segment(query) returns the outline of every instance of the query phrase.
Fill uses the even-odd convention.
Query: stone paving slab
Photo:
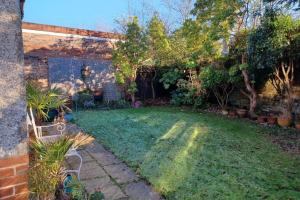
[[[130,182],[137,181],[138,179],[137,175],[129,168],[123,163],[119,163],[121,164],[109,165],[104,166],[104,168],[108,174],[110,174],[112,178],[114,178],[117,183],[122,184]]]
[[[96,168],[88,170],[85,170],[84,165],[83,167],[80,174],[81,180],[85,180],[97,178],[106,177],[107,175],[107,174],[100,166]]]
[[[107,176],[100,178],[95,178],[87,180],[85,180],[81,181],[85,184],[87,192],[89,193],[93,193],[94,192],[100,190],[104,187],[108,185],[112,185],[113,183],[109,177]]]
[[[125,188],[125,193],[131,198],[129,199],[140,200],[160,200],[162,199],[160,195],[151,188],[151,186],[147,185],[145,182],[141,181],[142,182],[132,183],[128,184]]]
[[[83,158],[83,162],[80,174],[81,180],[85,186],[88,193],[93,193],[96,191],[101,191],[104,195],[106,200],[159,200],[163,199],[158,193],[154,191],[152,187],[143,181],[139,179],[139,176],[113,154],[109,151],[104,148],[100,143],[94,141],[93,143],[87,146],[83,149],[78,151]],[[79,160],[71,157],[72,158],[67,158],[67,163],[73,169],[78,167]],[[75,130],[81,130],[73,126],[72,129]]]
[[[118,164],[123,162],[117,158],[111,153],[107,151],[103,152],[95,153],[90,153],[91,156],[104,166],[107,165]]]

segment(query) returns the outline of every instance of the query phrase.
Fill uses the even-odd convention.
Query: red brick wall
[[[24,51],[25,55],[37,56],[42,57],[76,57],[92,59],[111,59],[112,50],[115,46],[115,41],[121,38],[121,35],[112,33],[101,32],[78,29],[46,25],[29,23],[24,22],[22,28],[23,26],[23,39]],[[32,31],[45,31],[50,34],[43,33],[34,32],[36,33],[29,32],[25,32],[29,30]],[[52,35],[55,34],[68,34],[64,36],[60,35]],[[88,37],[86,38],[79,38],[75,36],[84,37]],[[91,39],[87,39],[89,37],[94,37]]]
[[[35,83],[43,88],[47,88],[49,86],[48,83],[48,70],[47,59],[42,59],[38,57],[25,56],[24,63],[24,67],[25,79]]]
[[[56,34],[56,33],[63,34],[73,34],[85,37],[93,37],[94,39],[81,38],[75,37],[57,35],[34,33],[23,31],[23,42],[25,57],[25,76],[26,80],[34,81],[44,88],[48,87],[48,71],[47,58],[52,57],[67,57],[88,59],[97,60],[110,60],[112,57],[112,51],[115,46],[115,41],[122,38],[122,36],[118,34],[70,28],[46,25],[36,24],[24,22],[22,28],[27,30],[36,31],[45,31]],[[94,38],[100,39],[98,41]]]
[[[28,174],[27,176],[29,159],[28,155],[22,155],[24,156],[12,157],[4,159],[0,159],[0,200],[27,200],[29,195],[28,188]]]

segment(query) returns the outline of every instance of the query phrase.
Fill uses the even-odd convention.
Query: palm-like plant
[[[57,141],[50,143],[46,143],[39,141],[32,141],[30,146],[33,154],[32,159],[30,171],[30,186],[31,192],[35,195],[37,199],[53,199],[55,192],[65,176],[63,167],[64,161],[65,156],[69,149],[73,146],[74,142],[70,137],[63,137]]]
[[[50,109],[66,108],[65,104],[66,104],[67,100],[62,94],[62,93],[59,89],[55,88],[47,90],[48,91],[43,91],[31,84],[27,84],[26,90],[27,98],[27,106],[35,111],[36,115],[36,117],[39,122],[48,118],[48,113]]]

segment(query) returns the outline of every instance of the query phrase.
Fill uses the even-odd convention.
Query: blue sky
[[[95,30],[110,31],[114,30],[116,26],[115,19],[128,16],[128,1],[130,2],[130,6],[131,14],[135,14],[141,11],[141,4],[142,0],[26,0],[25,5],[25,12],[24,21],[29,22],[62,26]],[[146,0],[147,5],[147,9],[152,11],[155,10],[163,10],[163,8],[161,0]]]

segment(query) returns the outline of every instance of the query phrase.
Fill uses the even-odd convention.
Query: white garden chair
[[[37,126],[35,122],[35,119],[33,113],[32,108],[29,108],[29,115],[27,112],[27,125],[28,127],[31,126],[34,132],[36,138],[41,141],[45,143],[53,142],[57,140],[63,136],[64,135],[65,125],[64,123],[58,123],[45,126]],[[68,151],[65,157],[72,157],[74,156],[80,159],[80,163],[78,168],[77,169],[73,169],[65,170],[65,173],[76,173],[79,181],[80,179],[80,172],[82,165],[82,158],[75,147],[71,147]],[[55,134],[45,135],[43,135],[43,130],[51,128],[55,128],[56,126]]]

